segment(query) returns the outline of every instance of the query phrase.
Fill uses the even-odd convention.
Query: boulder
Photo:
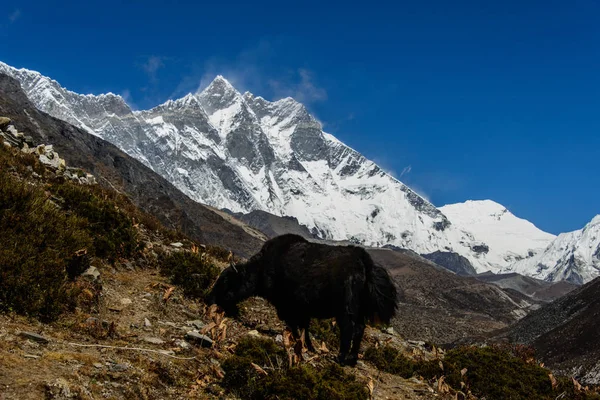
[[[4,129],[11,123],[11,119],[6,117],[0,117],[0,129]]]

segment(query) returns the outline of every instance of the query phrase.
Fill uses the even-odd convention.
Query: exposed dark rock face
[[[452,252],[447,252],[437,251],[429,254],[422,254],[423,257],[437,264],[442,266],[447,269],[454,272],[459,275],[465,276],[474,275],[477,273],[469,260],[464,257]]]
[[[600,337],[598,326],[600,319],[600,277],[579,288],[531,313],[513,327],[506,335],[510,339],[515,342],[533,345],[538,356],[551,368],[567,375],[574,375],[586,384],[600,384]]]
[[[471,247],[472,251],[473,251],[476,253],[484,253],[484,254],[489,252],[489,246],[488,246],[484,244],[476,244]]]
[[[230,213],[239,220],[260,231],[265,234],[268,238],[273,238],[282,234],[291,233],[299,235],[305,238],[316,238],[306,226],[299,224],[298,220],[294,217],[280,217],[260,210],[256,210],[247,214],[239,213]]]
[[[239,226],[228,223],[222,217],[200,204],[193,201],[160,176],[111,144],[71,125],[37,110],[24,94],[16,80],[0,73],[0,114],[9,118],[37,143],[45,143],[52,144],[58,153],[66,160],[67,164],[85,169],[97,177],[99,184],[111,187],[127,194],[139,208],[155,216],[167,226],[181,230],[193,238],[207,244],[215,244],[232,249],[241,256],[249,256],[261,247],[261,241],[249,234]]]

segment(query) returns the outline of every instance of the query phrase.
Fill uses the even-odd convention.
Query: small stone
[[[191,347],[191,345],[187,342],[183,340],[176,340],[175,343],[177,346],[183,349],[190,349]]]
[[[102,369],[103,368],[103,364],[99,363],[94,363],[93,366],[98,369]]]
[[[113,372],[121,372],[125,371],[130,368],[129,367],[127,364],[120,364],[114,363],[116,364],[110,364],[109,366],[109,370]]]
[[[144,318],[144,326],[147,327],[152,327],[152,325],[148,318]]]
[[[39,343],[45,344],[50,343],[48,339],[38,334],[31,332],[21,332],[20,335],[21,336]]]
[[[0,129],[4,129],[5,128],[11,123],[11,119],[6,117],[0,117]]]
[[[395,332],[393,327],[387,327],[389,328],[385,329],[385,333],[389,334],[390,335],[395,335]]]
[[[196,331],[190,331],[186,333],[185,338],[190,341],[194,342],[202,347],[212,347],[213,341],[212,339],[205,335],[203,335]]]
[[[200,320],[195,320],[191,321],[188,321],[186,322],[188,326],[190,326],[194,327],[199,330],[203,328],[206,325]]]
[[[147,342],[152,344],[161,345],[165,343],[162,339],[153,337],[146,337],[142,339]]]
[[[278,343],[283,343],[283,336],[280,334],[275,337],[275,341]]]
[[[170,327],[179,329],[179,326],[176,324],[172,322],[159,321],[158,320],[159,324],[168,326]]]
[[[261,336],[259,332],[256,330],[252,330],[247,332],[247,335],[255,337],[259,337]]]
[[[123,306],[127,306],[132,304],[132,300],[128,298],[122,298],[121,297],[120,302]]]
[[[175,243],[171,243],[170,246],[177,248],[179,248],[183,247],[183,243],[179,242],[173,242]]]
[[[92,266],[90,266],[87,270],[83,272],[82,277],[91,281],[97,281],[100,277],[100,273],[96,267]]]

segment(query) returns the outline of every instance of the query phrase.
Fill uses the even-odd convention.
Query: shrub
[[[93,247],[96,256],[113,261],[120,257],[131,257],[139,248],[136,230],[129,215],[118,207],[116,203],[105,194],[104,196],[94,193],[92,188],[71,183],[56,184],[51,188],[52,192],[61,198],[63,208],[87,220],[89,224],[88,228],[94,240]]]
[[[229,260],[230,251],[223,248],[219,246],[213,245],[207,245],[206,248],[207,253],[217,260],[223,262],[228,262]]]
[[[412,377],[415,371],[415,362],[406,357],[396,349],[390,346],[383,346],[378,348],[370,347],[364,352],[364,359],[370,362],[378,369],[382,371],[402,376],[402,377],[407,378]]]
[[[528,363],[505,349],[498,347],[463,347],[452,350],[447,353],[445,359],[445,364],[453,364],[467,369],[466,382],[475,395],[484,396],[490,400],[497,399],[533,399],[554,398],[551,382],[548,375],[549,371],[540,367],[535,363]]]
[[[68,282],[66,269],[78,250],[90,248],[93,242],[85,229],[86,221],[74,215],[66,215],[48,200],[48,196],[42,189],[32,186],[1,170],[0,175],[0,249],[0,309],[38,317],[42,320],[53,320],[63,311],[74,306],[75,287]]]
[[[479,347],[473,346],[461,347],[448,351],[443,360],[416,361],[406,357],[393,347],[383,346],[379,348],[371,347],[365,352],[364,359],[383,371],[399,375],[405,378],[421,376],[429,381],[444,375],[446,381],[451,387],[459,389],[462,381],[474,395],[490,400],[511,399],[554,399],[564,392],[570,396],[564,398],[581,399],[597,399],[597,393],[575,393],[572,381],[558,378],[558,385],[553,389],[549,376],[550,371],[543,368],[535,363],[532,350],[521,346],[517,347],[499,346]],[[460,371],[466,367],[466,372],[463,377]],[[443,369],[439,366],[442,361]]]
[[[361,400],[368,398],[368,392],[365,386],[356,381],[354,376],[346,373],[336,364],[330,364],[321,369],[306,365],[287,368],[287,354],[285,350],[270,339],[244,338],[237,346],[234,355],[226,360],[222,366],[225,372],[225,377],[222,382],[222,386],[241,398],[248,399],[307,399],[340,400],[344,399]],[[252,364],[256,364],[268,372],[266,376],[256,371]]]
[[[325,342],[325,343],[329,349],[336,349],[339,345],[339,340],[340,334],[338,325],[331,323],[335,320],[331,319],[313,319],[309,330],[318,341],[319,339],[319,343],[313,343],[315,347],[320,346],[321,342]]]
[[[208,261],[206,256],[196,253],[184,251],[180,251],[160,256],[160,273],[170,278],[171,283],[181,286],[186,296],[202,299],[207,294],[208,290],[219,275],[220,271],[215,265]]]

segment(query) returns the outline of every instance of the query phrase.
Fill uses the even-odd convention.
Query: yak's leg
[[[342,365],[352,365],[348,363],[348,354],[350,350],[353,334],[353,322],[349,315],[347,314],[336,318],[340,331],[340,349],[338,357],[338,362]]]
[[[304,329],[305,347],[311,352],[315,352],[315,349],[310,338],[309,330],[310,322],[310,318],[306,318],[301,324],[301,329]]]
[[[365,328],[365,324],[362,320],[354,324],[354,329],[352,341],[352,346],[350,351],[350,355],[348,356],[347,361],[348,365],[355,365],[358,359],[358,355]]]
[[[357,279],[350,278],[345,282],[344,293],[344,300],[345,308],[342,315],[337,318],[340,330],[340,351],[338,360],[341,365],[346,365],[355,366],[357,361],[357,355],[352,354],[349,356],[351,344],[357,333],[357,329],[361,332],[360,339],[362,339],[362,334],[364,330],[364,324],[362,329],[357,325],[362,322],[360,310],[359,297],[360,290],[364,283]],[[360,346],[360,342],[356,345]]]

